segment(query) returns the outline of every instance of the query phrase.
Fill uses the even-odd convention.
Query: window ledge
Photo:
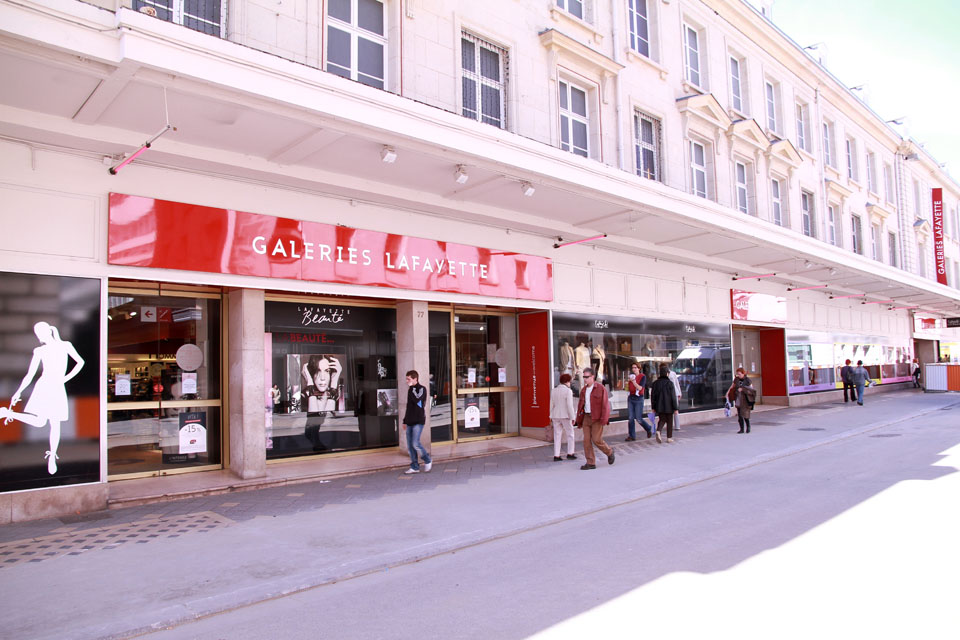
[[[832,165],[824,162],[824,167],[826,172],[832,174],[835,178],[839,179],[841,176],[839,170]]]
[[[699,86],[695,85],[685,78],[682,82],[682,87],[687,93],[692,94],[704,95],[708,93],[705,89]]]
[[[573,15],[562,9],[554,2],[550,2],[549,7],[551,18],[557,22],[565,22],[569,24],[575,25],[589,32],[591,37],[596,44],[601,44],[603,39],[603,34],[599,31],[590,23]]]
[[[626,51],[627,60],[641,62],[658,72],[661,80],[665,80],[669,72],[666,68],[661,65],[650,58],[639,53],[628,47],[627,46]]]
[[[797,146],[796,149],[808,159],[816,163],[816,158],[811,151],[809,151],[801,147]]]

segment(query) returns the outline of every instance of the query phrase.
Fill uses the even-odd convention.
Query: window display
[[[100,357],[100,299],[101,283],[100,279],[2,273],[0,277],[0,363],[0,491],[11,491],[99,481],[100,477],[99,367]]]
[[[396,358],[396,310],[387,308],[267,301],[265,307],[266,442],[267,458],[275,458],[398,445],[399,434]]]
[[[878,384],[911,381],[912,350],[907,346],[894,344],[889,338],[853,336],[820,332],[808,332],[786,331],[788,358],[788,393],[793,394],[808,393],[842,388],[840,370],[848,358],[854,365],[861,360],[871,379]]]
[[[638,363],[650,386],[656,378],[659,364],[666,363],[677,374],[681,387],[681,412],[722,407],[724,393],[732,381],[730,337],[729,325],[575,314],[553,313],[553,331],[555,348],[553,385],[557,384],[562,372],[573,376],[572,388],[577,397],[583,384],[582,372],[587,366],[594,369],[597,380],[606,385],[610,391],[614,419],[627,419],[627,388],[631,364]]]

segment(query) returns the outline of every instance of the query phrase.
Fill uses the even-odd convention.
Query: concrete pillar
[[[398,422],[402,425],[408,391],[404,374],[410,369],[418,371],[421,384],[428,388],[428,394],[432,396],[433,390],[429,388],[430,359],[429,352],[429,320],[428,303],[420,301],[405,301],[397,304],[397,367],[399,410]],[[420,441],[427,450],[431,452],[430,421],[430,412],[427,410],[426,423]],[[401,427],[399,449],[407,455],[406,436]]]
[[[229,422],[229,436],[230,470],[242,479],[262,477],[266,475],[264,360],[264,327],[265,319],[264,290],[235,289],[228,292]]]

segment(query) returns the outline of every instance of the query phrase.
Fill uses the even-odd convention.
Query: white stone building
[[[669,364],[682,376],[686,421],[716,415],[734,368],[742,365],[761,388],[763,403],[791,404],[842,396],[837,371],[846,358],[863,359],[883,391],[909,384],[913,360],[960,359],[960,336],[945,319],[960,316],[960,187],[917,142],[902,137],[801,48],[743,0],[542,0],[538,2],[407,0],[152,1],[0,0],[0,358],[0,404],[20,416],[0,426],[0,522],[105,507],[121,480],[207,472],[261,479],[272,461],[320,474],[349,452],[406,453],[401,424],[409,368],[430,379],[433,405],[424,440],[449,449],[502,436],[540,437],[546,422],[543,398],[560,374],[598,368],[623,419],[628,364]],[[66,410],[45,397],[30,360],[75,347],[78,359],[67,359]],[[942,219],[932,211],[934,194],[942,194]]]

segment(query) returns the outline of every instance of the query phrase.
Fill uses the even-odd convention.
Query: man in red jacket
[[[603,428],[609,421],[611,408],[606,388],[595,380],[594,371],[590,368],[584,368],[582,374],[584,387],[581,388],[577,413],[576,424],[583,429],[583,441],[586,463],[579,468],[583,470],[596,469],[594,446],[600,449],[607,457],[608,464],[612,465],[615,461],[615,455],[611,447],[602,440]]]

